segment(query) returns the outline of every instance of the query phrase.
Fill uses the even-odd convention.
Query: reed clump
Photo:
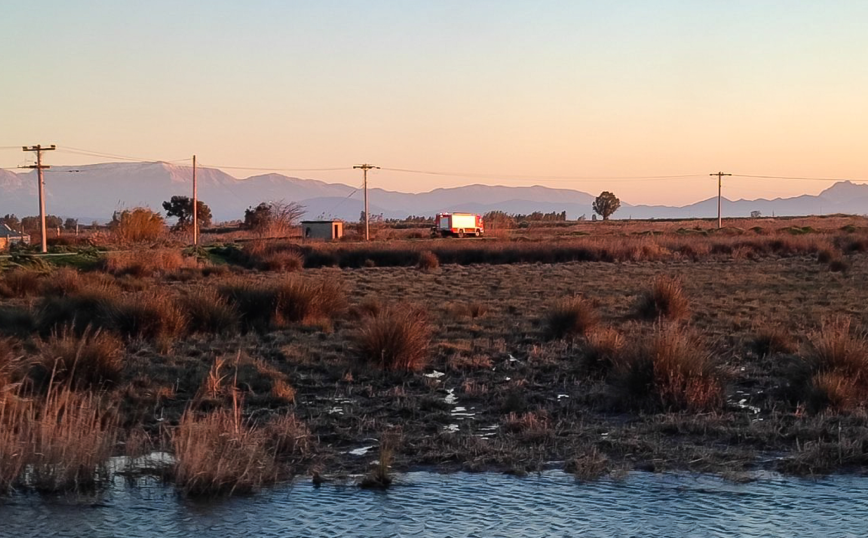
[[[636,316],[642,319],[651,320],[665,319],[671,321],[676,321],[686,318],[689,313],[689,303],[684,293],[680,279],[675,278],[664,275],[657,275],[649,287],[641,293],[636,303]]]
[[[360,319],[360,328],[353,334],[354,348],[358,356],[367,363],[384,370],[397,371],[414,371],[422,368],[428,363],[431,332],[426,312],[419,307],[411,306],[400,307],[393,304]]]
[[[189,322],[188,327],[189,331],[193,333],[218,334],[232,334],[238,331],[240,323],[240,317],[236,308],[225,297],[220,295],[214,288],[209,287],[198,289],[182,297],[181,302],[182,309],[186,314]]]
[[[649,338],[633,342],[628,350],[620,356],[613,368],[611,379],[620,390],[622,398],[626,403],[654,409],[674,410],[707,411],[719,408],[723,402],[723,376],[716,362],[706,348],[699,334],[690,329],[669,324],[657,326],[653,335]]]
[[[840,412],[849,410],[868,402],[868,339],[863,331],[854,330],[850,317],[841,317],[825,320],[820,329],[810,335],[808,349],[802,358],[804,369],[795,371],[794,385],[805,387],[806,403],[810,411],[819,412],[827,409]]]
[[[99,329],[86,331],[80,336],[67,328],[53,334],[47,340],[39,342],[38,347],[39,353],[30,376],[38,386],[46,390],[50,387],[51,382],[61,383],[73,389],[84,390],[107,388],[117,385],[121,378],[125,346],[119,338],[112,334]]]
[[[576,296],[558,300],[545,318],[546,335],[551,339],[561,339],[565,338],[572,339],[585,335],[599,324],[599,317],[591,301],[581,296]]]
[[[242,418],[237,401],[233,409],[219,409],[203,415],[189,409],[184,414],[172,437],[172,444],[176,460],[174,475],[176,487],[187,497],[215,497],[251,493],[276,480],[278,471],[273,452],[269,450],[269,437],[264,429]]]

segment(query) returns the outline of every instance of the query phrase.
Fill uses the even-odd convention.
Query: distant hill
[[[160,162],[108,163],[74,167],[54,166],[46,172],[46,206],[50,214],[78,218],[85,222],[109,220],[113,211],[142,205],[160,210],[162,202],[174,195],[190,195],[192,179],[192,168]],[[399,218],[411,215],[431,215],[443,211],[485,212],[495,210],[517,213],[567,211],[568,218],[591,217],[594,196],[577,190],[548,188],[543,186],[523,187],[469,185],[455,188],[442,188],[419,194],[404,193],[375,188],[369,190],[370,212],[390,218]],[[356,221],[363,208],[361,193],[349,185],[327,183],[312,179],[302,179],[276,174],[267,174],[238,179],[218,169],[198,168],[199,197],[209,205],[216,220],[242,219],[244,210],[263,201],[298,201],[307,207],[305,218],[338,218]],[[744,217],[757,210],[764,215],[784,216],[839,213],[868,214],[868,186],[845,181],[833,185],[816,196],[806,195],[789,198],[723,201],[724,214],[731,217]],[[14,213],[20,216],[36,214],[38,209],[35,171],[21,174],[0,170],[0,214]],[[717,213],[717,198],[711,198],[682,207],[623,204],[614,217],[626,219],[714,217]]]

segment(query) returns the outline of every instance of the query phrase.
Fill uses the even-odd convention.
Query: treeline
[[[491,211],[483,215],[483,217],[486,227],[490,229],[521,227],[524,223],[539,222],[564,222],[568,219],[566,211],[545,213],[541,212],[534,212],[527,214],[512,214],[501,211]]]

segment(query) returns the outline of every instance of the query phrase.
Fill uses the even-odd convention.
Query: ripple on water
[[[351,486],[313,487],[309,482],[301,482],[250,497],[207,503],[180,501],[170,488],[156,485],[127,489],[119,479],[101,503],[68,504],[42,501],[35,497],[16,497],[0,507],[0,534],[22,538],[30,536],[128,536],[132,537],[213,536],[449,536],[454,537],[487,536],[753,536],[867,536],[868,528],[868,479],[843,476],[813,481],[768,476],[747,484],[737,484],[706,476],[633,473],[623,482],[607,480],[581,484],[562,472],[552,471],[524,478],[490,474],[464,474],[442,475],[420,472],[400,476],[400,486],[385,492],[364,491]]]

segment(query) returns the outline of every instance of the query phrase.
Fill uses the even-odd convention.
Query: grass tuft
[[[580,296],[576,296],[559,300],[547,315],[545,319],[545,325],[547,336],[552,339],[561,339],[565,338],[572,339],[585,335],[599,324],[599,316],[589,300]]]
[[[650,287],[641,293],[636,304],[636,313],[639,318],[649,320],[666,319],[672,321],[680,320],[686,318],[689,313],[689,303],[685,296],[679,279],[659,274],[652,282]]]
[[[397,370],[410,371],[422,369],[428,363],[431,332],[425,311],[417,307],[406,307],[391,306],[365,317],[360,322],[360,327],[354,336],[355,350],[359,357],[367,363],[385,370]]]
[[[121,378],[123,364],[124,344],[118,337],[98,329],[94,331],[87,330],[79,337],[69,328],[53,334],[49,339],[38,344],[39,354],[31,374],[37,385],[46,390],[52,381],[66,385],[73,389],[82,390],[106,388],[117,385]]]

